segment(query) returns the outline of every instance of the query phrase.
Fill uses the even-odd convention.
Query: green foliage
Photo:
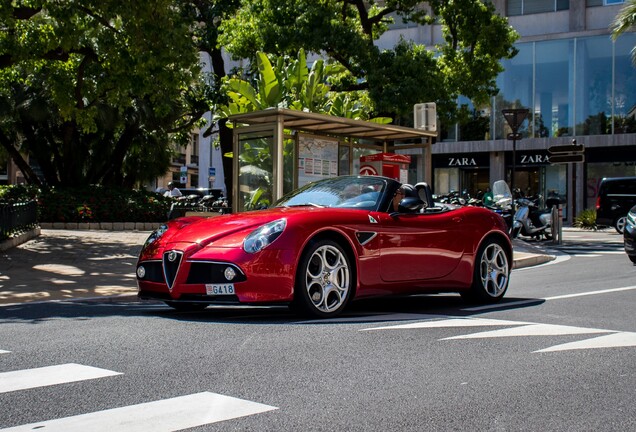
[[[200,73],[197,50],[192,38],[192,23],[183,3],[172,0],[140,0],[132,3],[115,0],[73,0],[60,2],[52,0],[15,0],[0,10],[0,26],[3,30],[0,40],[0,143],[23,170],[28,167],[24,154],[37,161],[48,185],[106,184],[131,186],[163,174],[169,166],[169,147],[180,131],[190,131],[208,108],[206,102],[209,92]],[[32,173],[25,173],[28,182],[39,181]]]
[[[596,223],[596,209],[585,209],[576,216],[573,225],[576,227],[584,229],[592,230],[597,231],[598,227]]]
[[[518,35],[508,24],[506,18],[498,15],[491,3],[480,0],[432,0],[425,2],[410,0],[389,0],[382,2],[355,0],[294,0],[244,0],[234,16],[223,21],[221,28],[220,41],[226,49],[237,57],[254,59],[256,50],[282,55],[298,52],[300,48],[325,56],[341,65],[348,72],[332,80],[332,90],[368,90],[375,113],[390,116],[400,124],[412,124],[412,108],[414,103],[436,101],[441,119],[455,116],[455,100],[460,95],[468,97],[478,105],[497,92],[495,78],[502,71],[500,59],[513,57],[517,53],[513,45]],[[390,50],[381,51],[373,44],[388,28],[394,17],[410,23],[430,24],[436,19],[442,26],[445,44],[435,47],[426,47],[402,41]]]
[[[23,202],[31,200],[36,200],[38,204],[38,222],[156,222],[166,220],[168,212],[173,201],[159,194],[142,190],[133,190],[95,186],[72,188],[58,187],[43,189],[32,186],[0,186],[0,202]]]

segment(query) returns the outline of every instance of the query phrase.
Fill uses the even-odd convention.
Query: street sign
[[[551,154],[572,153],[583,153],[584,151],[584,145],[580,144],[581,145],[572,144],[574,145],[569,145],[553,146],[548,148],[548,152]]]
[[[514,133],[516,133],[518,129],[528,115],[529,111],[528,109],[503,109],[502,113],[506,121]]]
[[[549,158],[551,164],[572,163],[580,163],[584,162],[585,158],[583,153],[579,153],[575,154],[560,154],[554,155]]]
[[[522,136],[520,132],[519,134],[518,132],[516,133],[510,133],[507,135],[507,139],[510,140],[521,140]]]
[[[215,167],[209,167],[209,176],[214,176],[216,175],[216,171]]]

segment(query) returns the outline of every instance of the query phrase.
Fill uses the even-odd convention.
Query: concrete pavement
[[[0,306],[4,306],[28,302],[61,301],[98,298],[102,299],[136,295],[135,264],[140,250],[150,231],[125,230],[121,231],[41,229],[39,235],[21,244],[0,251]],[[537,248],[521,240],[514,240],[514,269],[541,264],[555,258]]]

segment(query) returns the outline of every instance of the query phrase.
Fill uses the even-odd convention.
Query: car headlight
[[[146,241],[143,247],[145,248],[161,237],[168,229],[168,226],[165,224],[161,224],[157,230],[153,231]]]
[[[243,244],[243,249],[249,253],[254,253],[258,252],[270,244],[277,239],[286,227],[286,219],[280,219],[268,223],[255,230],[246,237]]]

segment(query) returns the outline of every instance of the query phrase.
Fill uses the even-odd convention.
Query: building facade
[[[473,107],[490,122],[482,137],[463,137],[460,127],[449,131],[432,146],[433,187],[436,194],[443,194],[455,190],[474,194],[501,178],[510,181],[514,171],[514,184],[522,193],[560,199],[563,205],[564,217],[569,221],[582,210],[594,207],[598,184],[603,177],[636,176],[636,70],[631,61],[631,51],[636,45],[636,33],[626,33],[613,42],[609,27],[625,2],[616,0],[493,0],[499,15],[507,16],[510,24],[521,36],[516,45],[520,53],[514,58],[503,62],[505,70],[497,79],[499,93],[487,107]],[[396,43],[400,36],[428,46],[442,42],[440,28],[398,23],[379,40],[379,46],[389,48]],[[585,146],[584,163],[551,164],[549,147],[571,144],[572,140]],[[525,108],[529,110],[528,118],[519,130],[522,138],[515,142],[515,159],[513,164],[513,143],[506,138],[511,131],[500,111],[507,108]]]

